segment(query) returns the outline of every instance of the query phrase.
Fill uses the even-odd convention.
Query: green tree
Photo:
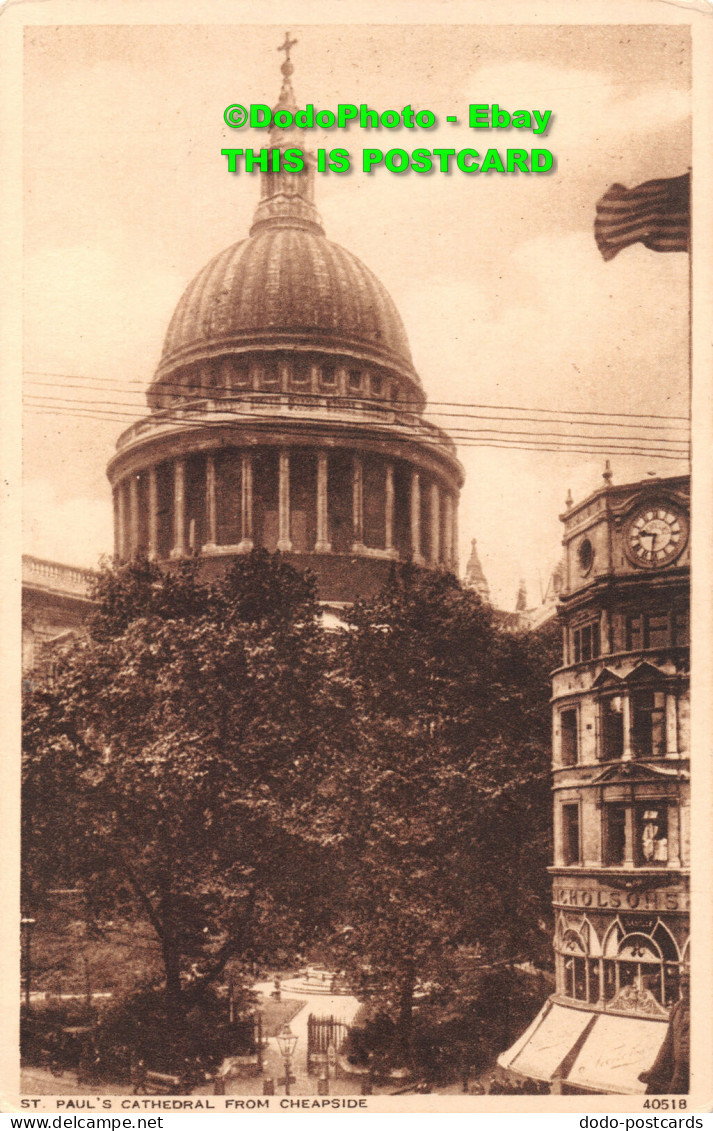
[[[87,635],[62,659],[52,681],[30,692],[25,703],[23,799],[23,876],[26,905],[34,907],[57,881],[81,884],[96,915],[140,916],[150,924],[161,951],[168,1014],[179,1021],[223,971],[228,961],[270,959],[279,945],[289,953],[323,929],[327,915],[325,858],[338,839],[329,774],[351,730],[347,697],[333,661],[333,644],[320,626],[313,584],[275,556],[260,551],[238,562],[222,582],[205,583],[193,563],[165,573],[146,561],[103,573],[97,583],[98,608]]]
[[[352,608],[343,659],[353,684],[360,729],[359,753],[350,768],[349,813],[343,826],[349,838],[344,885],[345,913],[336,951],[356,981],[371,989],[379,1006],[395,1019],[405,1049],[411,1040],[414,1005],[422,994],[457,992],[464,953],[483,964],[510,958],[536,956],[548,943],[546,931],[550,817],[548,672],[554,664],[550,640],[499,631],[495,614],[451,576],[407,567],[397,572],[383,593]]]

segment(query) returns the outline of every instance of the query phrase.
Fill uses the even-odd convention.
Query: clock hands
[[[635,566],[650,567],[661,567],[674,560],[685,546],[688,532],[685,518],[681,513],[666,509],[662,506],[652,504],[643,507],[630,518],[626,536],[625,551]]]

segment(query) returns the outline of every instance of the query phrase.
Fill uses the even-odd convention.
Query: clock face
[[[654,568],[665,565],[674,560],[684,548],[688,535],[688,526],[686,518],[678,509],[667,504],[653,503],[639,508],[628,522],[625,535],[625,549],[630,560],[636,565],[649,568]]]

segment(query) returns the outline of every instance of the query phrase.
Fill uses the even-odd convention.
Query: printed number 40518
[[[654,1110],[682,1110],[687,1108],[687,1098],[649,1098],[644,1101],[643,1108]]]

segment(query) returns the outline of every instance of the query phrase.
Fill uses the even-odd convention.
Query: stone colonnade
[[[284,552],[345,553],[395,559],[412,558],[416,563],[453,569],[457,566],[457,488],[443,477],[407,461],[357,450],[273,447],[231,448],[185,455],[147,467],[122,479],[114,486],[115,554],[122,561],[145,553],[150,558],[178,558],[197,553],[209,554],[244,553],[257,546]]]

